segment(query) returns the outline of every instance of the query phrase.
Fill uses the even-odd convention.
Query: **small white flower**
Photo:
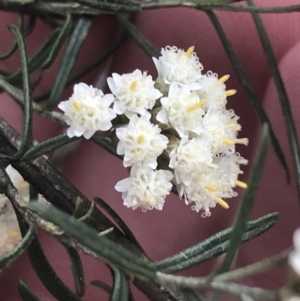
[[[156,100],[162,96],[162,93],[154,87],[154,82],[151,76],[144,72],[143,73],[138,69],[131,73],[120,75],[116,73],[113,73],[112,76],[107,79],[108,84],[111,91],[115,95],[116,99],[114,103],[114,109],[117,114],[125,114],[129,118],[136,113],[142,115],[146,112],[147,109],[152,109],[155,104]]]
[[[112,126],[111,120],[117,116],[110,106],[114,100],[113,94],[103,94],[102,90],[95,88],[84,83],[80,83],[75,85],[73,94],[69,100],[61,102],[58,106],[64,113],[66,117],[66,123],[70,126],[67,131],[67,135],[71,138],[75,136],[79,137],[83,135],[87,139],[91,138],[96,131],[108,131]]]
[[[300,276],[300,228],[298,228],[294,233],[293,237],[294,247],[294,251],[291,252],[288,259],[289,264],[298,275]]]
[[[119,142],[117,148],[117,153],[120,155],[125,155],[123,165],[127,167],[137,163],[143,164],[148,166],[154,169],[157,167],[157,158],[167,147],[168,142],[168,138],[164,135],[160,134],[161,130],[158,126],[151,123],[150,120],[151,115],[147,114],[140,117],[139,118],[136,114],[132,116],[128,125],[117,129],[116,134],[120,141]]]
[[[174,169],[175,177],[177,184],[180,184],[182,181],[185,185],[189,185],[192,181],[195,172],[200,173],[204,170],[209,166],[214,167],[212,163],[212,156],[210,148],[210,143],[209,139],[205,138],[204,139],[194,138],[190,140],[185,135],[181,140],[178,146],[171,151],[170,156],[170,161],[169,166]]]
[[[169,171],[165,170],[153,170],[147,166],[133,165],[131,170],[130,177],[122,180],[117,183],[115,187],[116,191],[122,192],[122,197],[124,201],[124,205],[135,210],[136,208],[141,207],[143,211],[155,209],[162,210],[165,200],[166,196],[169,194],[172,187],[171,181],[174,175]]]
[[[237,121],[238,121],[239,117],[231,110],[214,111],[211,107],[203,118],[203,134],[211,139],[211,143],[212,153],[215,155],[219,153],[223,153],[230,154],[235,151],[235,144],[248,144],[248,139],[242,138],[237,140],[237,135],[241,128]]]
[[[198,95],[194,91],[190,91],[188,87],[179,87],[177,83],[172,83],[169,90],[168,97],[161,98],[162,110],[157,114],[156,119],[163,124],[170,124],[178,133],[180,137],[187,135],[191,132],[198,134],[202,133],[202,116],[206,113],[202,108],[206,102],[201,101]]]
[[[157,59],[158,58],[153,58],[158,74],[158,77],[156,83],[160,90],[161,90],[165,95],[167,91],[170,83],[174,82],[178,83],[182,85],[188,85],[195,86],[195,89],[201,87],[197,84],[197,80],[202,77],[201,71],[203,67],[194,51],[194,47],[191,47],[185,51],[174,46],[173,47],[167,46],[166,48],[162,48],[161,52],[161,56]]]
[[[229,76],[225,76],[218,80],[218,75],[209,71],[206,75],[202,76],[198,81],[201,87],[197,92],[201,99],[203,99],[207,101],[206,109],[211,107],[215,110],[220,110],[225,109],[227,102],[227,96],[235,95],[236,91],[234,90],[230,90],[226,91],[226,87],[224,81],[228,79]]]

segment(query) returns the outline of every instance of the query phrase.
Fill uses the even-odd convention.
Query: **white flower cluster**
[[[121,192],[125,205],[134,209],[141,207],[143,211],[154,209],[162,210],[166,197],[170,192],[173,182],[177,187],[180,197],[184,198],[187,204],[194,203],[191,209],[197,211],[204,210],[203,217],[210,215],[210,209],[218,204],[225,208],[230,207],[223,199],[238,195],[233,189],[237,186],[247,188],[246,184],[237,179],[242,172],[239,166],[248,162],[235,151],[235,144],[248,144],[248,139],[236,137],[241,128],[238,122],[239,117],[231,110],[226,109],[227,97],[235,94],[236,90],[226,90],[225,82],[229,79],[228,75],[218,78],[217,74],[210,72],[202,74],[203,67],[194,51],[194,47],[184,50],[169,46],[162,50],[160,58],[153,58],[158,74],[155,82],[148,73],[137,70],[131,73],[120,75],[115,73],[106,80],[112,93],[106,95],[100,90],[82,83],[74,86],[74,93],[68,101],[62,102],[58,107],[65,112],[67,124],[70,126],[67,133],[70,137],[83,135],[87,140],[97,131],[115,130],[118,140],[117,153],[124,156],[123,166],[131,169],[129,178],[122,180],[115,185],[116,190]],[[117,114],[126,116],[129,120],[127,124],[115,128],[111,122]],[[161,162],[168,162],[164,166],[165,170],[161,169]]]
[[[300,229],[297,229],[294,233],[293,237],[294,249],[290,254],[288,260],[289,264],[297,275],[300,277]]]

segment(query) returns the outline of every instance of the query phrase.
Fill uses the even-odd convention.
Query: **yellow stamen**
[[[15,231],[11,231],[7,233],[8,237],[12,238],[17,236],[19,234]]]
[[[225,91],[225,94],[227,97],[235,95],[237,92],[236,90],[232,89],[230,90]]]
[[[235,143],[235,141],[231,139],[223,139],[223,143],[229,145],[234,145]]]
[[[195,47],[193,46],[189,47],[185,52],[185,54],[188,58],[194,51]]]
[[[229,139],[223,139],[223,143],[228,145],[232,145],[239,144],[248,145],[249,140],[247,139],[249,138],[241,138],[239,139],[233,139],[235,140]]]
[[[75,102],[74,100],[73,105],[77,111],[80,111],[82,108],[82,104],[76,101]]]
[[[137,138],[138,143],[142,143],[145,139],[144,135],[141,134],[141,136],[140,134]]]
[[[207,101],[205,100],[203,100],[199,102],[194,104],[189,105],[186,107],[186,111],[189,112],[193,111],[207,104]]]
[[[219,80],[220,82],[225,83],[230,77],[230,75],[226,75],[222,76]]]
[[[130,91],[134,92],[135,90],[136,92],[137,85],[137,81],[133,81],[130,86]]]
[[[240,187],[241,188],[246,189],[248,187],[246,183],[242,182],[243,181],[236,180],[235,182],[236,186]]]
[[[203,187],[211,191],[218,191],[220,190],[216,187],[212,185],[208,184],[207,184]]]
[[[225,209],[229,209],[229,207],[228,203],[224,201],[224,200],[220,198],[217,198],[215,199],[218,204],[223,208]]]

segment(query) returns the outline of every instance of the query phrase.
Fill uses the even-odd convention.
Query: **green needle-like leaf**
[[[66,85],[72,69],[74,65],[80,49],[84,41],[90,27],[92,23],[92,19],[85,17],[81,17],[77,23],[71,37],[66,49],[58,72],[55,81],[49,100],[46,107],[49,110],[54,108],[58,102],[61,95]]]
[[[123,156],[118,155],[115,147],[110,139],[101,137],[94,135],[91,139],[91,140],[105,149],[110,153],[115,156],[119,158],[119,159],[123,159]]]
[[[229,239],[232,232],[232,228],[228,228],[201,242],[180,252],[179,253],[155,263],[155,265],[159,271],[166,273],[174,273],[194,266],[226,252],[228,248],[229,244]],[[246,242],[264,233],[276,224],[278,217],[278,213],[273,213],[264,216],[256,220],[247,223],[247,227],[242,237],[242,241]]]
[[[224,30],[215,14],[211,11],[207,9],[206,13],[210,19],[217,32],[225,50],[230,61],[236,74],[250,101],[259,119],[262,124],[266,123],[269,126],[270,136],[273,148],[278,158],[286,173],[287,180],[290,181],[290,176],[288,166],[282,149],[276,136],[269,119],[261,104],[261,103],[252,86],[245,71],[238,58]]]
[[[86,224],[77,220],[48,204],[38,203],[37,202],[28,204],[29,208],[38,212],[42,217],[56,225],[81,244],[97,254],[106,261],[112,263],[113,265],[131,273],[149,278],[154,278],[156,270],[153,264],[145,259],[138,258],[132,253],[113,241],[104,236],[99,236],[95,230]]]
[[[114,280],[113,289],[110,301],[128,301],[128,296],[129,292],[128,287],[128,283],[126,278],[124,274],[119,269],[115,268],[113,268],[114,274]]]
[[[54,42],[48,57],[44,63],[42,64],[42,68],[45,69],[49,68],[52,64],[66,39],[71,29],[72,25],[72,19],[70,14],[68,14],[66,18],[66,20],[58,35],[56,40]]]
[[[20,52],[22,65],[23,86],[24,94],[24,103],[23,126],[23,137],[21,145],[18,152],[12,157],[17,160],[22,157],[22,156],[32,144],[32,102],[30,84],[29,80],[28,67],[26,50],[24,40],[21,33],[19,28],[14,25],[10,25],[9,28],[12,31],[16,38]]]
[[[139,250],[143,250],[139,243],[132,232],[126,224],[118,214],[103,200],[97,197],[93,199],[96,203],[97,204],[107,212],[117,224],[128,238],[138,247],[141,249]]]
[[[218,269],[216,273],[219,274],[223,273],[229,270],[237,252],[241,242],[242,242],[243,233],[244,233],[247,227],[247,222],[251,212],[259,184],[263,169],[268,146],[269,135],[268,126],[264,124],[263,129],[262,136],[254,166],[250,179],[249,185],[245,193],[244,198],[238,213],[232,232],[230,236],[230,243],[225,257],[222,263]]]
[[[293,118],[291,109],[287,93],[284,83],[279,70],[273,50],[265,30],[262,22],[258,14],[252,14],[253,19],[259,34],[260,40],[267,58],[276,86],[279,97],[283,115],[284,116],[287,129],[287,135],[289,142],[293,158],[296,175],[299,203],[300,201],[300,152],[299,145],[296,128]],[[248,0],[249,6],[254,8],[254,4],[253,0]]]
[[[26,283],[21,280],[20,280],[18,284],[18,291],[23,301],[40,301],[40,300],[31,290],[26,284]]]
[[[85,294],[86,288],[84,273],[82,262],[80,257],[78,253],[75,249],[70,247],[66,245],[64,245],[65,248],[68,253],[71,263],[71,267],[74,281],[75,285],[76,294],[80,297],[81,297]]]
[[[10,251],[6,253],[2,256],[0,258],[0,270],[1,270],[17,259],[24,251],[26,251],[32,241],[35,236],[35,229],[33,225],[30,225],[30,226],[26,234],[19,244]]]
[[[93,280],[91,283],[91,285],[96,286],[104,290],[105,290],[110,296],[112,292],[112,288],[110,286],[103,282],[98,280]]]
[[[77,137],[70,138],[66,135],[68,134],[62,134],[55,137],[51,138],[36,145],[31,147],[24,155],[22,159],[33,160],[50,152],[51,151],[55,150],[67,144],[77,140],[81,138]]]

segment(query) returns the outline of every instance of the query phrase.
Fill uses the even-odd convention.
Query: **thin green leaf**
[[[128,287],[128,283],[126,278],[122,271],[116,268],[113,268],[114,276],[113,290],[111,296],[110,301],[127,301],[129,300],[128,297],[129,292]]]
[[[41,66],[47,58],[52,48],[53,43],[56,41],[58,35],[59,35],[60,31],[59,29],[55,29],[50,35],[44,43],[28,60],[28,71],[29,75],[31,73]],[[22,73],[22,69],[20,69],[13,74],[7,77],[4,79],[11,83],[18,84],[21,79]]]
[[[284,154],[267,115],[263,108],[258,96],[256,94],[248,78],[246,73],[239,60],[229,40],[218,19],[212,11],[208,10],[206,12],[217,32],[225,50],[229,59],[238,78],[247,95],[249,100],[255,111],[259,119],[262,124],[266,123],[269,127],[271,142],[276,155],[279,160],[285,171],[288,183],[290,180],[290,175],[287,163]]]
[[[148,55],[151,57],[159,57],[160,53],[159,52],[150,42],[150,41],[145,38],[143,34],[140,33],[136,26],[132,23],[130,21],[128,16],[124,15],[117,14],[116,16],[118,20],[126,30],[130,36],[134,39],[138,46],[140,46],[146,53]]]
[[[92,280],[90,284],[94,286],[98,287],[104,290],[105,290],[110,296],[113,290],[110,286],[103,282],[98,280]]]
[[[83,301],[73,293],[63,282],[56,273],[48,261],[44,253],[37,237],[36,237],[28,248],[27,253],[30,260],[31,264],[37,275],[43,284],[54,297],[59,301],[66,301],[64,300],[73,301]],[[20,214],[17,211],[17,216],[20,228],[22,235],[26,233],[28,228],[27,225]]]
[[[91,139],[91,140],[105,149],[110,153],[115,156],[119,158],[119,159],[123,159],[123,156],[118,155],[116,151],[116,149],[111,140],[108,138],[101,137],[94,135]]]
[[[131,242],[135,244],[139,249],[143,251],[142,247],[141,246],[137,240],[132,232],[126,224],[118,214],[103,200],[101,198],[95,197],[94,200],[96,204],[97,204],[106,211],[117,224],[128,238],[129,238]]]
[[[49,139],[31,147],[28,151],[24,154],[23,159],[29,160],[33,160],[50,152],[51,151],[55,150],[67,144],[75,141],[81,138],[77,137],[70,138],[66,135],[68,134],[62,134],[55,137]]]
[[[105,11],[107,13],[129,13],[138,12],[141,10],[141,6],[139,2],[137,1],[131,1],[125,0],[121,2],[113,1],[109,1],[103,0],[105,1],[93,0],[75,0],[74,2],[90,7]]]
[[[72,25],[72,19],[70,14],[68,14],[66,18],[66,20],[63,26],[59,32],[59,34],[52,47],[48,57],[44,63],[43,62],[42,67],[43,69],[47,69],[51,66],[62,46],[71,29]]]
[[[19,242],[17,246],[16,246],[10,251],[6,253],[2,256],[0,258],[0,270],[1,270],[17,259],[29,246],[35,236],[35,229],[33,225],[30,225],[29,229],[28,230],[23,239]]]
[[[84,273],[82,262],[80,257],[78,253],[75,249],[70,247],[66,245],[64,245],[65,248],[69,256],[71,263],[71,268],[75,285],[75,289],[76,293],[79,297],[81,297],[85,294],[86,288]]]
[[[81,244],[97,254],[108,262],[110,262],[115,266],[135,274],[149,278],[154,278],[156,271],[153,264],[145,259],[137,257],[135,255],[118,244],[112,241],[105,236],[98,236],[98,233],[93,228],[82,222],[78,221],[52,206],[48,204],[38,203],[36,202],[28,204],[29,208],[38,212],[42,217],[56,225]]]
[[[22,35],[19,28],[14,25],[10,25],[9,28],[13,33],[16,38],[20,52],[22,65],[23,88],[24,92],[24,100],[23,129],[23,137],[21,145],[17,153],[12,157],[16,160],[22,157],[22,156],[32,144],[32,104],[30,84],[29,80],[28,67],[27,57],[25,45]]]
[[[185,297],[188,301],[205,301],[205,299],[200,294],[198,291],[186,288],[181,290]]]
[[[26,284],[26,283],[21,280],[20,280],[18,284],[18,291],[23,301],[40,301],[40,300],[32,291]]]
[[[166,273],[174,273],[194,266],[226,252],[228,248],[230,235],[232,231],[232,228],[228,228],[193,246],[182,251],[181,252],[170,257],[155,263],[155,265],[159,271]],[[264,216],[256,220],[247,223],[247,229],[243,235],[242,240],[244,243],[264,233],[276,224],[278,217],[278,213],[273,213]]]
[[[69,77],[74,65],[80,49],[85,39],[89,29],[92,23],[92,19],[85,17],[81,17],[77,23],[72,34],[69,42],[66,49],[58,72],[55,81],[53,88],[50,95],[49,100],[47,104],[46,109],[53,109],[56,105],[65,87]]]
[[[3,60],[9,58],[18,48],[18,44],[16,38],[13,42],[13,43],[7,52],[2,55],[0,55],[0,60]],[[21,32],[23,32],[24,24],[24,18],[23,14],[19,14],[18,21],[18,26]]]
[[[297,186],[299,202],[300,202],[300,157],[299,144],[297,136],[297,132],[293,118],[289,101],[285,86],[281,76],[273,50],[259,15],[257,14],[252,14],[253,19],[259,34],[260,40],[268,61],[276,86],[279,97],[283,115],[285,120],[290,147],[292,153],[296,175]],[[248,5],[253,7],[255,6],[253,0],[248,0]]]
[[[102,53],[101,52],[100,56],[90,63],[83,67],[84,68],[77,73],[73,75],[70,75],[70,77],[67,82],[67,86],[68,86],[74,83],[84,76],[91,72],[93,69],[97,67],[115,52],[125,40],[128,36],[123,30],[116,38],[114,42]],[[51,88],[50,90],[46,91],[34,98],[34,101],[38,103],[46,99],[50,96],[51,92]]]
[[[263,131],[254,166],[250,179],[249,185],[245,193],[244,198],[238,213],[232,232],[230,236],[230,241],[228,249],[225,257],[223,261],[219,267],[216,273],[219,274],[223,273],[229,270],[237,252],[239,246],[242,241],[242,237],[247,227],[247,222],[251,212],[255,198],[257,190],[259,186],[260,180],[262,173],[265,159],[267,152],[269,136],[268,126],[265,124],[263,127]]]

